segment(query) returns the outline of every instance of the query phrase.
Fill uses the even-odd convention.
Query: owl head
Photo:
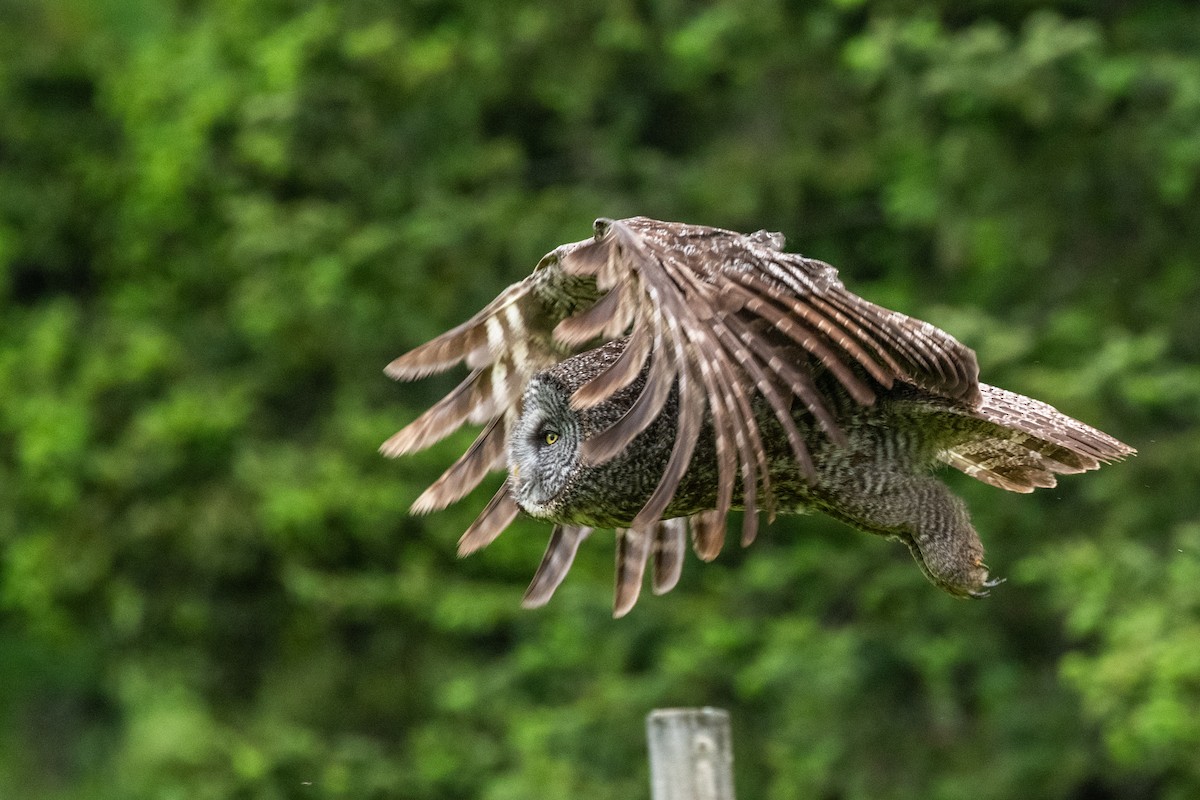
[[[578,469],[581,432],[579,412],[570,407],[570,393],[560,381],[545,372],[531,379],[524,395],[522,411],[510,435],[508,446],[508,467],[514,496],[520,506],[533,517],[545,519],[553,518],[565,490]]]
[[[590,463],[584,452],[584,444],[619,420],[631,407],[644,386],[644,375],[599,404],[581,409],[571,407],[573,393],[613,363],[622,352],[626,340],[618,340],[567,359],[531,379],[524,394],[519,415],[509,437],[507,449],[510,489],[518,505],[532,517],[555,522],[614,528],[628,526],[654,490],[665,467],[674,440],[677,402],[674,391],[657,417],[620,455],[600,463]]]

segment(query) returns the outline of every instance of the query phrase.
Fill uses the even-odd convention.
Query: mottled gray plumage
[[[1023,492],[1054,484],[1054,475],[1088,470],[1133,452],[1131,448],[1037,401],[978,382],[974,353],[931,325],[876,306],[846,291],[831,266],[782,251],[782,236],[761,232],[747,236],[711,228],[637,219],[597,222],[595,238],[558,248],[543,259],[530,277],[511,287],[473,319],[392,363],[388,373],[401,379],[418,377],[465,360],[473,371],[459,388],[382,446],[392,456],[426,447],[468,421],[485,425],[477,442],[413,506],[419,513],[439,508],[467,494],[490,470],[508,467],[510,477],[460,541],[460,553],[472,552],[497,537],[520,511],[558,524],[524,602],[543,604],[563,579],[580,544],[596,527],[617,529],[616,614],[626,613],[636,600],[649,563],[655,592],[666,592],[679,580],[688,528],[698,556],[711,560],[722,548],[727,512],[744,507],[743,545],[754,539],[759,509],[774,513],[820,510],[861,529],[904,541],[930,580],[957,596],[979,596],[992,586],[965,506],[929,473],[940,462],[1001,488]]]

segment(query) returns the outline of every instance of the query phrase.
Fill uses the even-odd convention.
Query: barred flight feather
[[[698,513],[688,518],[691,530],[694,551],[699,558],[705,561],[711,561],[715,559],[723,547],[726,530],[725,514],[715,510]]]
[[[458,546],[458,554],[463,557],[485,547],[498,537],[516,517],[520,509],[505,484],[500,488],[474,522],[460,538]]]
[[[546,604],[566,576],[574,560],[581,542],[591,534],[593,528],[586,526],[560,525],[554,527],[543,558],[522,600],[522,605],[526,608],[536,608]]]
[[[685,471],[690,464],[701,429],[703,408],[703,401],[694,390],[691,369],[685,365],[678,374],[679,414],[676,436],[666,466],[656,487],[643,507],[633,519],[632,527],[641,528],[652,524],[659,520],[674,496]]]
[[[639,317],[635,323],[625,348],[617,359],[594,379],[585,384],[571,396],[571,406],[577,410],[592,407],[606,400],[618,391],[629,385],[640,373],[652,349],[652,339],[648,324],[643,318]]]
[[[686,518],[674,518],[660,522],[656,527],[652,557],[653,568],[652,579],[652,591],[658,595],[665,594],[675,587],[681,577],[686,548],[687,522]]]
[[[485,408],[490,412],[491,375],[489,367],[475,370],[448,395],[429,409],[407,426],[384,442],[380,449],[385,456],[394,457],[424,449],[452,434],[467,421],[479,408]]]
[[[766,400],[782,427],[802,472],[810,478],[815,477],[814,467],[807,446],[798,430],[789,404],[768,376],[759,355],[738,348],[733,352],[739,362],[749,373],[756,387]],[[789,383],[790,390],[803,400],[810,399],[805,403],[833,441],[844,441],[845,437],[817,393],[809,389],[807,377],[797,371]],[[772,362],[787,369],[773,352],[765,361],[765,366],[770,370]],[[725,342],[730,348],[737,348],[737,342]],[[733,334],[725,331],[726,336],[732,338]]]
[[[442,509],[459,500],[478,486],[488,472],[503,468],[507,433],[502,417],[497,417],[487,426],[463,455],[436,481],[421,494],[413,504],[412,513],[425,514]]]
[[[609,460],[622,450],[657,417],[667,399],[676,376],[672,360],[666,350],[659,350],[651,357],[649,374],[645,388],[631,407],[614,425],[587,442],[582,451],[582,459],[592,463],[601,463]]]
[[[613,616],[617,618],[622,617],[630,611],[639,597],[652,543],[651,536],[646,530],[629,528],[617,529],[616,564]]]
[[[507,288],[491,303],[469,320],[394,360],[384,370],[388,376],[398,380],[414,380],[451,368],[487,344],[486,323],[503,312],[505,307],[526,295],[530,288],[526,280]]]

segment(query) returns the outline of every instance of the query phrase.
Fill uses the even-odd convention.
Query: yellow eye
[[[559,433],[551,431],[545,434],[545,443],[548,445],[552,445],[556,443],[559,438]]]

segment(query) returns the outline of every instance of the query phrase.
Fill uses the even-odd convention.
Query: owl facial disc
[[[580,431],[578,414],[569,406],[569,393],[553,378],[539,374],[531,380],[524,395],[522,411],[513,429],[508,444],[508,464],[511,488],[518,505],[531,516],[545,518],[551,515],[554,502],[566,486],[578,462]]]

